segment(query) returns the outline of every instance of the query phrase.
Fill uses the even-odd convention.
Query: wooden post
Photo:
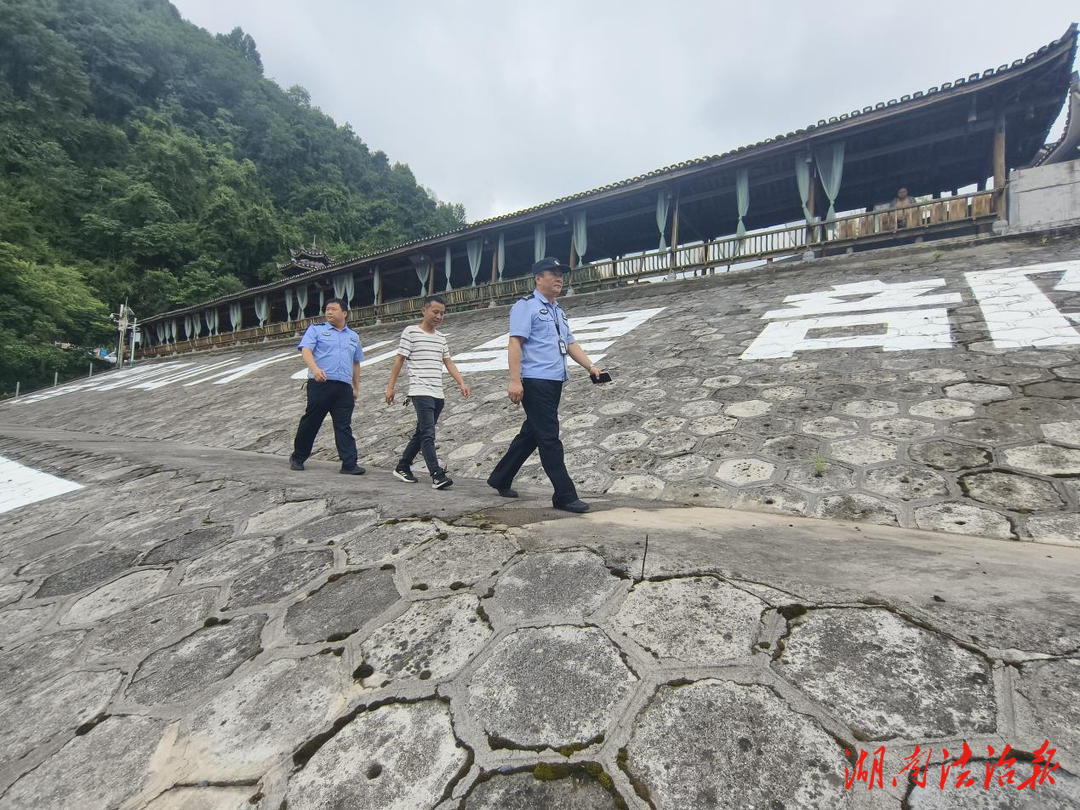
[[[815,215],[815,204],[817,180],[816,166],[812,165],[811,170],[807,207],[809,211],[811,222]],[[814,236],[814,227],[809,221],[806,230],[806,241],[807,249],[810,249]]]
[[[993,149],[993,177],[995,194],[993,198],[996,212],[1001,219],[1004,214],[1004,208],[1003,203],[1006,179],[1006,123],[1004,114],[999,112],[995,122]]]
[[[675,206],[672,221],[670,246],[669,271],[669,279],[674,280],[676,276],[677,262],[677,250],[679,234],[680,189],[677,187],[675,195]]]
[[[492,252],[492,273],[491,282],[493,285],[497,283],[498,277],[498,253],[497,248]]]
[[[571,234],[570,252],[568,262],[571,270],[575,269],[577,264],[576,240],[572,232]]]

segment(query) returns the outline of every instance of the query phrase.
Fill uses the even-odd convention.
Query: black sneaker
[[[453,483],[453,480],[448,477],[444,471],[440,471],[432,474],[432,489],[442,489],[450,487]]]
[[[416,483],[418,480],[408,467],[398,467],[393,470],[393,476],[404,482],[411,483]]]
[[[298,461],[294,458],[290,456],[290,470],[295,471],[304,471],[304,464]]]
[[[343,467],[339,470],[341,474],[354,475],[361,475],[365,474],[366,470],[364,467],[358,465],[351,467]]]

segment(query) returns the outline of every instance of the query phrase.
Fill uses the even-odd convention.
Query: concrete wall
[[[1011,172],[1008,188],[1008,213],[1009,231],[1027,231],[1080,222],[1080,159],[1027,169],[1016,169]]]

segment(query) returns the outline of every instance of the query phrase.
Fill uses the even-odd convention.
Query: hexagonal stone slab
[[[600,442],[600,446],[607,450],[614,452],[619,452],[636,449],[645,444],[649,439],[648,435],[639,431],[628,431],[612,433]]]
[[[322,516],[326,510],[326,501],[322,499],[285,503],[260,513],[248,519],[244,530],[244,534],[274,535],[279,534],[301,524],[311,522]]]
[[[775,472],[775,465],[764,460],[753,458],[735,458],[722,461],[714,474],[716,478],[736,486],[758,484],[770,480]]]
[[[108,718],[83,736],[76,737],[41,765],[18,780],[0,799],[5,807],[41,810],[70,810],[74,808],[94,808],[117,807],[149,785],[152,774],[151,763],[167,725],[166,721],[143,717],[122,716]]]
[[[1007,399],[1013,395],[1009,386],[984,383],[962,383],[955,385],[946,386],[944,392],[948,398],[976,403],[989,402]]]
[[[986,448],[945,440],[934,440],[913,445],[909,449],[909,455],[913,461],[941,470],[956,471],[984,466],[990,463],[992,459],[990,451]]]
[[[660,478],[666,481],[684,481],[697,479],[706,474],[711,464],[711,460],[698,455],[688,454],[666,460],[657,464],[654,471]]]
[[[70,673],[29,693],[24,697],[6,702],[0,715],[0,750],[4,751],[4,758],[10,762],[20,758],[37,745],[64,731],[73,733],[81,725],[93,719],[105,710],[124,676],[120,669],[107,671]]]
[[[198,631],[177,643],[154,653],[141,664],[125,692],[127,698],[143,705],[152,706],[178,703],[194,698],[210,686],[227,677],[245,661],[251,659],[261,651],[260,636],[265,619],[261,614],[237,617]]]
[[[136,609],[113,617],[99,624],[88,646],[89,659],[132,657],[139,658],[161,644],[161,640],[202,622],[213,611],[218,592],[217,588],[203,588],[195,591],[159,598]]]
[[[854,473],[850,468],[831,461],[823,461],[819,464],[799,464],[790,468],[785,479],[785,483],[803,490],[811,492],[831,492],[853,488]]]
[[[231,587],[228,608],[233,609],[275,602],[292,593],[313,579],[319,572],[328,570],[333,565],[333,553],[329,550],[314,550],[283,554],[248,571],[236,579]]]
[[[431,521],[404,521],[390,520],[362,531],[357,535],[342,542],[341,547],[345,550],[349,565],[365,565],[388,559],[395,559],[421,545],[434,539],[441,530]]]
[[[210,526],[185,533],[179,537],[154,547],[140,560],[140,564],[149,565],[162,564],[197,557],[207,552],[231,538],[233,531],[232,526]]]
[[[414,603],[400,616],[375,630],[359,647],[359,656],[371,673],[361,678],[365,686],[377,687],[403,679],[438,680],[454,675],[493,635],[492,627],[479,615],[477,598],[468,593],[441,599],[422,600]]]
[[[948,426],[948,431],[951,435],[977,442],[984,442],[994,445],[1002,445],[1035,438],[1031,428],[1023,424],[991,419],[973,419],[953,423]]]
[[[1006,517],[994,511],[972,505],[953,502],[932,505],[916,508],[913,513],[916,526],[921,529],[1004,539],[1014,539],[1012,525]]]
[[[562,810],[613,810],[626,804],[618,804],[615,796],[602,786],[598,780],[585,772],[578,772],[560,777],[539,777],[530,772],[505,775],[495,775],[475,785],[465,800],[462,810],[536,810],[540,808],[558,808]]]
[[[1040,426],[1043,436],[1049,441],[1062,444],[1073,445],[1080,445],[1080,420],[1063,421],[1047,423]]]
[[[1027,521],[1027,529],[1032,539],[1039,542],[1080,547],[1080,515],[1071,513],[1067,514],[1037,515],[1029,517]]]
[[[729,431],[734,429],[737,424],[737,419],[733,417],[721,415],[715,415],[697,418],[690,422],[689,431],[694,434],[700,436],[710,436]]]
[[[668,415],[652,418],[644,422],[641,427],[648,432],[661,434],[674,433],[678,432],[685,425],[687,420],[676,416]]]
[[[133,565],[137,558],[137,553],[130,551],[112,551],[102,553],[61,572],[51,575],[34,594],[37,599],[77,593],[114,577]]]
[[[1034,510],[1057,509],[1063,505],[1063,501],[1051,484],[1034,478],[997,471],[966,474],[960,478],[961,486],[969,496],[975,500],[1015,510],[1026,509]]]
[[[995,731],[995,698],[988,661],[942,637],[914,625],[883,609],[815,609],[792,621],[782,656],[772,664],[774,670],[820,703],[857,732],[860,739],[884,739],[895,736],[918,739],[967,736]]]
[[[880,400],[870,399],[868,400],[854,400],[843,404],[839,409],[841,413],[853,417],[871,419],[877,419],[899,413],[899,407],[895,402]]]
[[[897,457],[897,445],[889,441],[866,436],[832,442],[830,446],[830,455],[837,460],[859,465],[869,465],[886,461],[893,460]]]
[[[870,428],[872,434],[888,439],[903,441],[924,438],[934,434],[935,428],[932,423],[906,418],[894,418],[890,419],[880,420],[871,423]]]
[[[116,580],[83,597],[73,604],[58,621],[62,625],[93,623],[147,600],[157,593],[169,575],[168,570],[150,570],[133,573]]]
[[[25,608],[16,608],[0,611],[0,647],[7,647],[21,636],[36,633],[44,627],[56,609],[56,604],[46,604]]]
[[[860,493],[846,493],[822,497],[813,513],[818,517],[849,521],[867,522],[882,525],[899,525],[899,510],[893,505],[885,501]]]
[[[770,412],[773,407],[773,403],[765,400],[746,400],[731,403],[724,408],[724,413],[729,416],[740,418],[751,418],[761,416]]]
[[[496,583],[493,604],[508,622],[526,621],[538,623],[546,618],[581,619],[591,614],[622,586],[622,581],[610,572],[601,557],[589,551],[560,551],[527,554],[504,572]]]
[[[289,810],[334,810],[347,807],[356,810],[410,810],[433,807],[440,802],[452,782],[460,776],[471,760],[469,754],[455,739],[447,706],[440,701],[426,700],[411,704],[391,704],[361,713],[318,749],[302,770],[291,778],[286,800]]]
[[[955,778],[950,779],[943,791],[935,778],[940,775],[940,765],[935,763],[925,788],[914,787],[907,804],[913,810],[1073,810],[1080,805],[1080,779],[1060,769],[1054,771],[1052,775],[1057,784],[1051,785],[1048,780],[1033,789],[1017,790],[1018,786],[1032,775],[1032,766],[1026,762],[1018,761],[1013,782],[1002,785],[995,777],[989,789],[984,788],[983,778],[989,763],[973,760],[968,765],[976,784],[970,787],[956,788]],[[1003,776],[1003,769],[998,769],[995,774]],[[950,774],[958,774],[955,765]]]
[[[680,663],[694,665],[714,665],[728,659],[749,659],[757,633],[761,614],[766,605],[760,599],[712,577],[696,577],[637,583],[630,591],[612,620],[615,631],[631,639],[663,663]]]
[[[1044,443],[1008,449],[1003,451],[1005,462],[1018,470],[1046,476],[1061,475],[1080,475],[1080,449],[1067,448]]]
[[[662,686],[635,721],[631,740],[620,756],[620,765],[657,810],[713,810],[717,808],[776,808],[780,796],[784,808],[853,808],[853,792],[843,790],[846,761],[839,745],[813,720],[788,708],[771,689],[758,685],[744,685],[716,680],[703,680],[688,685]]]
[[[517,544],[505,534],[496,531],[468,530],[447,527],[435,540],[410,558],[402,563],[402,570],[410,586],[424,585],[428,588],[447,588],[473,584],[497,573],[508,560],[519,550]]]
[[[940,497],[948,494],[948,487],[944,478],[935,472],[910,465],[892,465],[867,471],[865,478],[865,488],[869,490],[897,500],[906,501]]]
[[[0,655],[0,694],[10,694],[21,691],[30,686],[35,687],[72,663],[77,657],[79,648],[89,631],[85,630],[77,630],[69,632],[54,633],[27,641]]]
[[[395,603],[399,597],[391,570],[374,569],[332,576],[330,581],[289,607],[285,618],[284,629],[287,636],[300,643],[340,640],[355,632]]]
[[[345,701],[340,659],[332,655],[315,655],[304,659],[278,659],[251,671],[209,702],[202,704],[185,721],[181,733],[186,781],[257,779],[280,758],[291,752],[325,725]]]
[[[605,736],[618,710],[638,682],[637,676],[626,667],[617,649],[600,629],[563,626],[520,629],[503,640],[476,671],[469,686],[469,710],[478,720],[495,745],[538,750],[588,745],[599,741]]]
[[[949,420],[973,417],[975,413],[975,407],[970,403],[958,400],[948,399],[925,400],[909,407],[908,412],[913,416],[938,420]]]
[[[834,416],[824,416],[803,421],[801,430],[805,433],[826,438],[835,438],[857,434],[860,430],[858,423],[853,420],[838,418]]]

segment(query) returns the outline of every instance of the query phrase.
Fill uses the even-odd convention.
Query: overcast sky
[[[524,208],[692,158],[719,153],[833,116],[1013,61],[1060,36],[1080,13],[1076,0],[1039,2],[831,2],[827,3],[603,0],[371,2],[340,0],[172,0],[186,19],[216,34],[240,25],[257,43],[267,75],[284,87],[299,83],[310,91],[312,102],[340,123],[349,122],[368,145],[410,165],[420,183],[444,200],[464,203],[470,222]]]

